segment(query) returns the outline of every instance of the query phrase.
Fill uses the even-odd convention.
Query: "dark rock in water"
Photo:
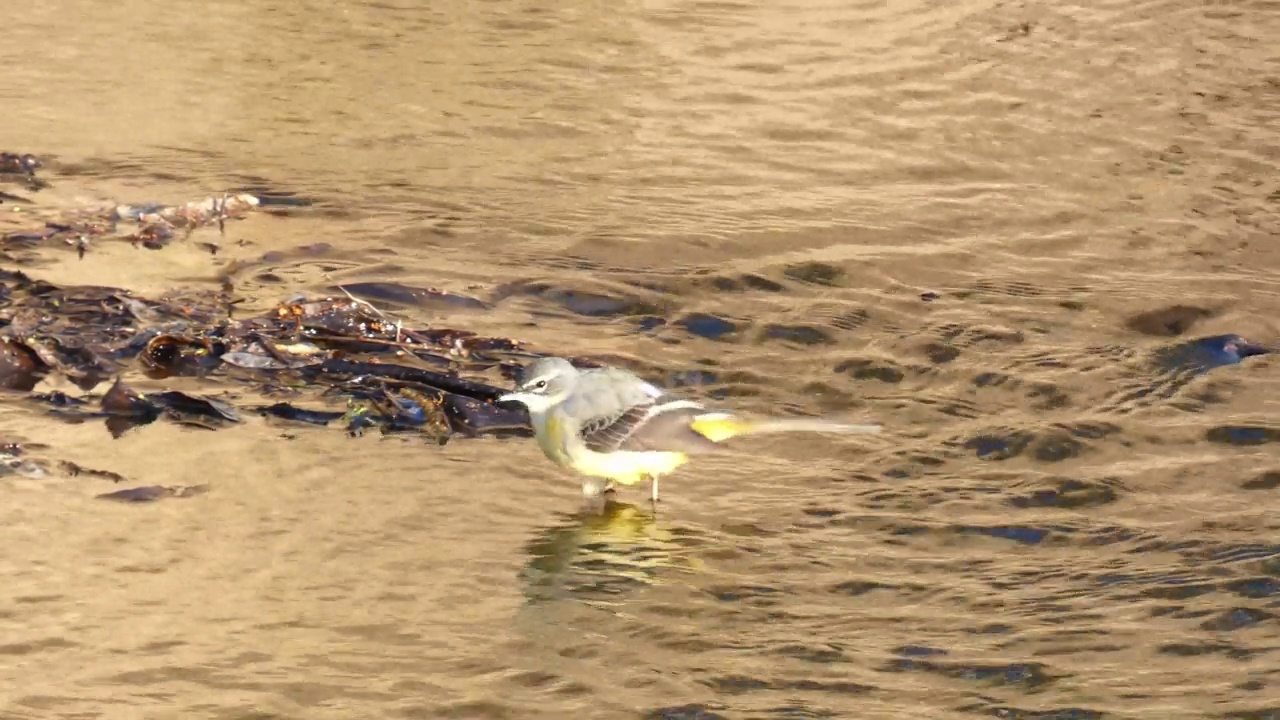
[[[1132,316],[1126,320],[1126,327],[1142,334],[1156,336],[1180,336],[1201,320],[1213,317],[1216,313],[1210,309],[1185,305],[1176,305],[1146,312]]]
[[[788,278],[800,282],[825,286],[837,286],[844,277],[844,272],[839,267],[820,262],[812,261],[787,266],[784,270],[784,275]]]
[[[692,313],[677,321],[679,325],[691,333],[707,339],[718,340],[737,331],[738,327],[734,323],[716,316],[704,313]]]
[[[1153,356],[1156,364],[1164,371],[1185,371],[1202,372],[1223,366],[1237,364],[1249,357],[1277,352],[1274,348],[1250,342],[1237,335],[1225,334],[1186,341],[1157,351]]]

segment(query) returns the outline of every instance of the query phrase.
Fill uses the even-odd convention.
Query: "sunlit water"
[[[743,412],[839,412],[886,426],[879,437],[770,437],[670,477],[656,520],[636,489],[602,515],[581,515],[578,485],[523,440],[459,440],[446,446],[261,420],[214,433],[160,423],[112,440],[101,424],[64,425],[15,402],[0,407],[3,440],[48,444],[51,456],[122,474],[135,484],[211,485],[201,496],[131,506],[95,500],[111,483],[82,476],[0,477],[0,714],[7,718],[908,718],[1280,718],[1280,438],[1277,361],[1267,356],[1201,371],[1157,353],[1177,341],[1229,332],[1276,342],[1280,312],[1280,17],[1273,2],[759,2],[113,3],[62,0],[28,4],[7,19],[1,51],[2,150],[49,155],[51,188],[30,196],[44,206],[193,199],[234,186],[297,192],[314,206],[232,223],[216,257],[189,241],[156,252],[104,243],[84,258],[55,247],[24,271],[52,282],[124,286],[143,294],[230,281],[249,309],[363,280],[441,287],[494,301],[492,312],[446,306],[396,308],[412,324],[460,327],[525,340],[536,350],[606,359]],[[204,385],[134,379],[140,388]]]

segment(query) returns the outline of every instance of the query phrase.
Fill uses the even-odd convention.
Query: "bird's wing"
[[[579,419],[579,433],[585,445],[594,452],[631,451],[667,451],[690,452],[714,448],[715,444],[691,428],[690,423],[694,418],[707,412],[700,404],[691,401],[667,399],[661,390],[626,371],[615,369],[602,369],[584,372],[568,410]]]
[[[617,413],[596,415],[585,420],[580,427],[580,435],[585,445],[592,451],[606,453],[622,449],[632,435],[642,424],[652,408],[652,402],[634,406]]]

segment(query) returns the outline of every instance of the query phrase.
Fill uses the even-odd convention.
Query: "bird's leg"
[[[656,473],[649,476],[651,495],[651,502],[656,505],[658,501],[659,491],[659,477]]]

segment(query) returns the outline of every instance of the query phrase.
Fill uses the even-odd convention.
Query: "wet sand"
[[[175,286],[212,289],[228,278],[250,309],[360,281],[439,287],[494,300],[494,310],[399,307],[412,321],[522,339],[534,349],[620,362],[742,412],[841,412],[886,425],[880,437],[771,437],[666,479],[656,520],[638,489],[603,516],[579,516],[578,482],[552,467],[529,441],[484,438],[436,446],[411,437],[346,434],[253,418],[217,433],[158,423],[113,440],[99,423],[63,424],[18,401],[0,403],[0,440],[47,444],[62,458],[146,485],[211,485],[202,496],[133,505],[95,499],[114,486],[98,477],[0,475],[0,718],[1073,718],[1269,718],[1280,714],[1280,428],[1275,355],[1190,374],[1152,355],[1177,341],[1225,333],[1280,342],[1280,17],[1273,2],[810,2],[220,4],[186,8],[145,0],[112,4],[60,0],[28,6],[9,20],[1,47],[4,150],[52,157],[51,188],[28,195],[46,208],[109,200],[182,202],[233,187],[278,187],[316,200],[312,207],[230,223],[217,256],[188,240],[154,252],[120,243],[44,252],[23,271],[53,283],[111,285],[153,294]],[[217,388],[219,381],[133,379],[140,390]],[[40,390],[75,388],[55,377]]]

